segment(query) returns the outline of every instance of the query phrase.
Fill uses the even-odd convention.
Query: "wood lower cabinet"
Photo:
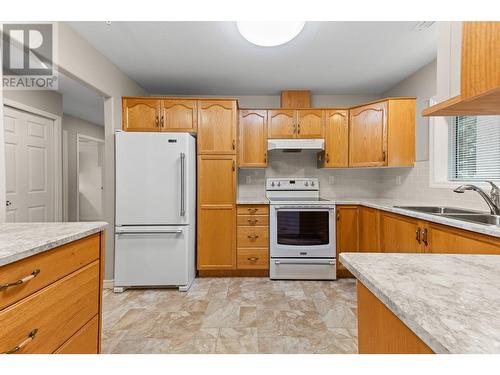
[[[358,318],[358,352],[361,354],[433,354],[432,350],[373,294],[360,282],[357,283]]]
[[[358,206],[351,206],[348,205],[344,206],[336,206],[336,247],[337,269],[337,278],[353,277],[351,273],[347,269],[339,260],[340,253],[345,252],[356,252],[359,250],[358,235]]]
[[[380,214],[379,210],[367,207],[361,206],[359,209],[359,252],[376,252],[380,251]]]
[[[269,267],[269,208],[267,205],[238,205],[237,232],[237,269],[244,270],[263,270],[267,271]]]
[[[239,136],[238,159],[238,166],[244,168],[263,168],[267,167],[267,111],[263,110],[239,110]]]
[[[235,224],[236,218],[235,209],[230,207],[226,208],[205,208],[201,205],[198,212],[197,260],[198,270],[231,270],[236,268],[236,241]]]
[[[324,130],[324,111],[316,109],[299,109],[296,113],[297,122],[296,135],[297,138],[307,138],[305,139],[323,138]]]
[[[100,344],[104,247],[104,233],[99,233],[10,264],[0,267],[0,284],[7,284],[31,275],[34,276],[21,284],[16,284],[0,290],[0,353],[41,354],[58,353],[95,354],[100,352]]]
[[[272,139],[273,138],[279,139],[282,138],[294,138],[296,133],[296,115],[295,110],[287,109],[283,109],[279,110],[271,110],[267,111],[268,115],[268,138]]]
[[[427,222],[424,229],[426,236],[426,251],[433,253],[456,253],[479,254],[500,254],[500,239],[498,238],[480,234],[455,228],[434,223]]]
[[[197,100],[181,99],[163,99],[161,102],[161,106],[160,127],[161,131],[186,132],[196,132],[197,126]]]
[[[424,231],[422,222],[416,219],[410,217],[384,212],[380,212],[380,241],[381,251],[386,252],[406,252],[410,253],[421,252],[425,252],[424,238]]]
[[[198,154],[236,154],[236,140],[237,106],[236,101],[230,100],[204,100],[198,102],[198,137],[197,141],[198,149]]]
[[[413,166],[415,159],[415,98],[392,98],[349,109],[349,167],[402,166]]]
[[[236,206],[235,202],[236,192],[236,157],[232,155],[198,155],[198,219],[197,242],[197,260],[198,270],[236,269]]]
[[[124,131],[147,132],[155,132],[160,131],[160,111],[161,103],[159,99],[143,98],[124,98],[122,100],[122,128]]]
[[[349,135],[349,123],[348,110],[327,110],[325,113],[325,127],[324,131],[325,139],[325,151],[320,154],[322,166],[328,168],[337,168],[348,167],[349,159],[348,155],[349,145],[348,139]]]

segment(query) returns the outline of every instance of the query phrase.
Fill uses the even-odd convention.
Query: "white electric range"
[[[321,198],[319,194],[319,182],[317,178],[268,178],[266,182],[266,195],[270,203],[270,279],[292,279],[331,280],[336,279],[335,203],[330,200]]]

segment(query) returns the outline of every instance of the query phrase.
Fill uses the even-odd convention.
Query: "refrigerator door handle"
[[[180,154],[181,168],[181,175],[180,179],[181,187],[180,216],[183,217],[185,216],[185,153],[181,152]]]

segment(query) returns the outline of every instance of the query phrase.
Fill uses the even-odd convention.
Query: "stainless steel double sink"
[[[485,212],[442,206],[394,206],[392,207],[406,210],[440,216],[452,219],[480,224],[500,227],[500,216],[486,213]]]

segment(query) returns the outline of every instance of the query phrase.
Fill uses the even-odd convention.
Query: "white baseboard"
[[[110,280],[103,280],[103,288],[106,289],[113,289],[114,287],[114,280],[112,279]]]

